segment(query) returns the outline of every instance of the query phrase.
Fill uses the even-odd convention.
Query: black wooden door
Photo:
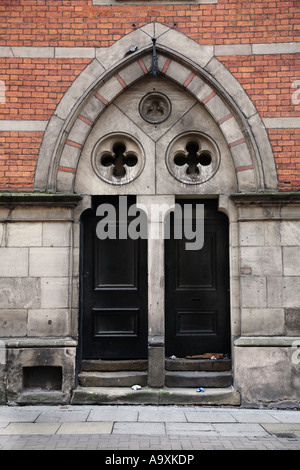
[[[194,207],[197,202],[204,204],[204,244],[202,249],[196,250],[186,250],[186,238],[174,239],[174,236],[165,242],[166,288],[165,304],[166,320],[166,356],[176,355],[178,357],[214,352],[228,353],[230,349],[229,330],[229,297],[228,222],[225,215],[217,211],[217,204],[215,200],[205,201],[200,200],[196,201],[183,200],[176,203],[182,204],[193,202]]]
[[[94,198],[93,209],[88,210],[82,217],[81,297],[82,323],[82,358],[87,359],[97,358],[106,359],[122,359],[147,358],[147,336],[148,332],[147,317],[147,241],[143,239],[120,238],[119,233],[120,226],[118,214],[118,198]],[[96,214],[96,209],[100,203],[113,204],[117,211],[116,226],[117,238],[100,239],[96,233],[97,225],[101,219]],[[121,231],[124,233],[124,224]]]

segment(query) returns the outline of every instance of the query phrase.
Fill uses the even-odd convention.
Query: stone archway
[[[266,131],[256,110],[249,98],[237,81],[213,55],[213,49],[209,46],[201,46],[183,35],[160,24],[150,24],[143,28],[153,34],[155,29],[161,32],[165,31],[157,43],[158,66],[161,77],[166,77],[191,94],[210,115],[221,131],[230,150],[235,170],[235,177],[238,183],[237,190],[241,192],[273,190],[277,188],[277,177],[274,159]],[[74,192],[74,184],[78,163],[87,138],[95,124],[115,99],[134,84],[150,75],[152,63],[152,45],[140,29],[116,42],[110,49],[103,48],[99,50],[96,58],[78,77],[62,99],[47,127],[38,158],[35,182],[35,189],[53,192]],[[129,54],[129,47],[133,43],[138,45],[136,52]]]

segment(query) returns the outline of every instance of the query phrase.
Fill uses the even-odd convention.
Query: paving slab
[[[139,412],[138,421],[153,422],[186,422],[186,417],[184,411],[174,409],[172,410],[154,410],[145,408],[147,409],[142,410]]]
[[[238,422],[232,414],[228,412],[206,411],[195,411],[197,412],[191,411],[186,411],[185,414],[188,422],[196,422],[200,423],[207,422],[212,422],[216,423],[220,422],[223,423]]]
[[[280,422],[285,423],[300,423],[300,411],[276,410],[272,411],[268,413],[275,418]]]
[[[269,436],[268,432],[259,424],[253,423],[225,423],[227,424],[221,423],[212,424],[213,428],[222,436],[241,436],[239,437],[246,436]]]
[[[150,422],[152,423],[142,422],[115,422],[113,429],[112,434],[126,434],[149,435],[158,435],[166,433],[164,423],[154,422],[156,423]]]
[[[0,424],[0,431],[1,431],[6,428],[9,424],[10,422],[8,421],[4,422],[6,421],[1,421]]]
[[[71,435],[76,434],[110,434],[113,426],[113,422],[80,422],[76,423],[62,423],[57,431],[57,434],[67,434]]]
[[[40,414],[40,410],[33,411],[29,411],[25,409],[13,408],[8,408],[0,407],[0,423],[9,421],[10,422],[34,422]]]
[[[77,422],[86,421],[88,417],[90,412],[89,410],[85,411],[73,411],[71,412],[67,410],[52,410],[50,411],[44,411],[40,414],[36,420],[36,422],[49,422],[47,423],[56,422]]]
[[[111,407],[105,408],[100,407],[100,409],[92,410],[89,414],[87,421],[129,421],[134,422],[132,421],[137,421],[138,417],[138,410],[134,408],[126,407],[122,408],[116,407]]]
[[[300,435],[300,423],[262,423],[262,426],[268,433],[273,434],[288,434],[299,433]]]
[[[181,435],[192,436],[205,435],[210,436],[214,435],[217,436],[218,434],[210,423],[166,423],[166,433],[169,435]]]
[[[268,423],[268,422],[273,423],[275,423],[279,421],[273,416],[266,411],[256,410],[234,410],[230,412],[232,413],[231,414],[236,420],[237,421],[241,423],[259,423],[263,422]]]
[[[55,423],[10,423],[7,427],[0,432],[0,434],[11,435],[15,435],[32,434],[36,435],[49,434],[55,434],[57,431],[60,425]]]

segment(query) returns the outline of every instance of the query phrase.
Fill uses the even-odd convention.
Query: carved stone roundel
[[[220,161],[220,155],[219,150],[215,142],[208,135],[194,131],[179,135],[169,145],[166,156],[166,164],[170,173],[179,181],[186,184],[201,184],[213,177],[219,167]]]
[[[139,110],[140,114],[145,121],[152,124],[158,124],[164,121],[169,117],[171,110],[171,105],[170,101],[167,96],[162,93],[158,92],[150,92],[144,96],[140,102],[139,106]]]
[[[113,133],[104,137],[97,142],[92,153],[92,165],[95,172],[101,179],[110,184],[121,185],[129,183],[139,176],[144,166],[144,152],[142,147],[138,141],[128,134],[122,133]]]

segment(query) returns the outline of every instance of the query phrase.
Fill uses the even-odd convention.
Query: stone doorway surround
[[[206,197],[219,197],[219,206],[230,218],[231,241],[236,231],[236,209],[228,198],[231,193],[274,190],[278,187],[274,160],[266,131],[254,106],[238,82],[214,56],[212,47],[197,44],[175,30],[158,23],[152,23],[125,36],[109,48],[98,49],[94,60],[80,75],[64,96],[50,121],[41,147],[36,174],[35,186],[37,190],[72,193],[77,192],[83,196],[84,208],[89,207],[91,194],[136,194],[138,203],[148,207],[156,201],[168,213],[175,204],[175,195]],[[199,129],[216,141],[222,155],[220,167],[215,176],[198,185],[189,185],[176,180],[167,169],[163,158],[156,157],[166,154],[170,141],[182,133]],[[149,275],[149,374],[148,385],[161,388],[164,383],[164,284],[163,241],[151,238],[152,231],[162,227],[164,216],[163,212],[154,220],[148,219],[149,240],[148,251]],[[139,177],[127,184],[110,184],[96,175],[90,160],[98,141],[115,132],[120,135],[130,135],[142,144],[145,150],[145,165]],[[164,96],[171,95],[172,112],[162,123],[150,122],[132,110],[133,104],[137,106],[143,96],[147,96],[151,91],[162,92]],[[239,323],[235,316],[238,312],[238,276],[235,266],[238,256],[235,252],[235,247],[231,245],[231,300],[232,336],[236,335],[235,326]],[[160,36],[156,43],[160,76],[156,79],[151,76],[152,60],[152,47],[151,36]],[[137,51],[130,53],[131,48]]]

